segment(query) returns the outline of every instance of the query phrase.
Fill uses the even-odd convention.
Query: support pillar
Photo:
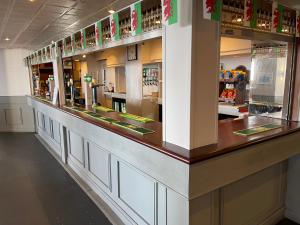
[[[182,0],[178,0],[179,23],[165,27],[165,34],[163,38],[164,76],[165,76],[163,101],[164,105],[163,113],[164,117],[164,123],[163,127],[164,141],[174,144],[187,149],[192,149],[210,144],[216,143],[218,130],[217,126],[218,122],[218,81],[219,65],[220,31],[220,23],[203,19],[203,0],[194,0],[190,1]]]
[[[53,70],[55,83],[55,87],[57,87],[59,91],[59,104],[61,105],[65,105],[65,92],[64,85],[63,68],[62,61],[61,57],[56,57],[53,61]]]

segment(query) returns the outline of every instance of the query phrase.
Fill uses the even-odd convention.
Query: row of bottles
[[[245,21],[245,0],[223,0],[222,17],[222,22],[234,25],[243,26]],[[267,31],[271,31],[272,27],[272,5],[269,1],[262,0],[261,3],[267,3],[265,4],[257,4],[259,5],[263,5],[263,8],[258,8],[256,11],[257,19],[256,24],[256,28]],[[281,33],[292,34],[296,34],[296,15],[294,11],[284,8],[283,13],[282,29]]]
[[[66,42],[65,47],[65,52],[69,52],[68,53],[72,52],[72,42],[70,41],[68,42]]]
[[[158,86],[159,84],[159,74],[158,69],[154,68],[144,68],[143,71],[143,85],[146,86]]]
[[[162,18],[162,9],[160,5],[144,11],[143,10],[142,17],[142,27],[144,32],[150,31],[161,28]]]
[[[294,34],[296,33],[296,17],[291,15],[294,13],[293,12],[289,10],[285,10],[284,12],[283,19],[283,24],[282,31],[283,33]]]
[[[254,45],[252,48],[252,55],[272,55],[274,57],[285,55],[287,54],[287,49],[286,45],[282,44],[283,45]]]
[[[128,18],[125,19],[120,21],[120,34],[122,39],[129,37],[131,33],[131,20]]]
[[[262,9],[258,9],[260,10],[257,10],[257,27],[260,29],[264,30],[271,31],[272,25],[272,12],[267,10]]]
[[[162,11],[161,6],[157,6],[150,9],[143,11],[142,16],[142,28],[143,32],[146,32],[154,30],[159,29],[162,27]],[[120,35],[121,39],[123,39],[127,38],[131,36],[131,19],[129,18],[125,18],[119,21]],[[110,42],[111,40],[110,26],[108,25],[103,27],[102,32],[102,39],[104,44]]]
[[[223,0],[223,5],[222,20],[223,22],[235,24],[242,25],[244,20],[244,5],[243,0]]]
[[[108,25],[109,26],[105,26],[102,30],[102,36],[103,44],[105,44],[111,41],[111,39],[110,26]]]
[[[96,44],[96,40],[95,31],[91,31],[93,32],[87,32],[86,35],[86,47],[89,48],[94,47]]]
[[[82,48],[82,46],[81,37],[77,38],[78,39],[75,38],[74,44],[75,50],[81,50]]]

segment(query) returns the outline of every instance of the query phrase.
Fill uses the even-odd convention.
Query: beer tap
[[[106,85],[104,84],[95,84],[95,80],[93,78],[93,82],[91,83],[92,93],[92,106],[94,107],[100,105],[98,102],[97,95],[97,90],[99,87],[103,87]]]

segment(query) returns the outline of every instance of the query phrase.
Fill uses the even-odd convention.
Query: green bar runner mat
[[[94,106],[91,108],[104,112],[114,112],[114,110],[106,107],[100,106]]]
[[[137,121],[138,122],[146,123],[150,122],[154,122],[154,120],[152,119],[147,118],[138,116],[136,115],[131,114],[127,113],[120,113],[119,116],[121,116],[121,117]]]
[[[97,120],[108,123],[112,123],[117,121],[117,120],[107,117],[105,117],[93,112],[85,110],[85,109],[78,107],[74,106],[76,107],[66,107],[69,108],[75,111],[82,112],[91,117]]]
[[[115,125],[126,129],[137,133],[143,135],[154,133],[155,131],[140,127],[124,122],[117,121],[115,122],[111,123]]]
[[[52,101],[42,97],[35,97],[44,102],[52,103]]]
[[[282,127],[281,125],[271,124],[267,124],[265,125],[264,125],[252,128],[247,129],[234,132],[234,134],[242,136],[248,136],[261,133],[280,128]]]
[[[65,106],[65,107],[78,112],[84,112],[85,113],[90,111],[85,110],[87,109],[81,108],[76,106],[70,107]]]
[[[86,112],[86,114],[95,119],[103,122],[109,123],[118,122],[117,120],[107,117],[105,117],[93,112]]]

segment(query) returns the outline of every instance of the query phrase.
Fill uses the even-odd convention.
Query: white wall
[[[251,54],[251,40],[247,40],[234,38],[221,37],[221,41],[220,48],[221,56],[237,54]]]
[[[235,69],[237,66],[242,65],[246,66],[249,71],[251,68],[251,55],[249,54],[243,54],[245,55],[241,55],[221,56],[220,61],[220,62],[224,64],[224,69],[228,70]]]
[[[30,86],[28,69],[25,65],[23,59],[30,54],[30,51],[25,49],[0,49],[0,96],[22,96],[30,94]]]

